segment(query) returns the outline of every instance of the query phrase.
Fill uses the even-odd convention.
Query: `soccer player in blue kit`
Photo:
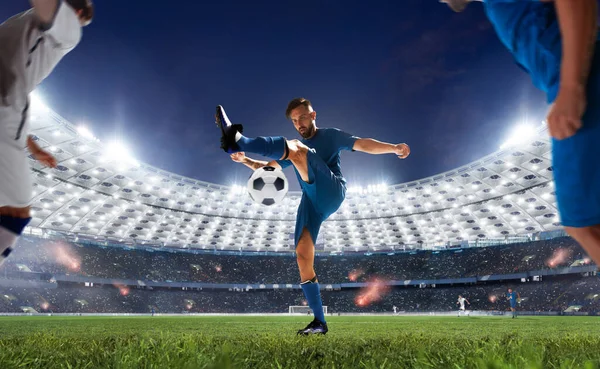
[[[222,132],[221,147],[230,154],[234,161],[242,163],[255,170],[265,166],[283,168],[293,165],[302,190],[302,195],[297,214],[295,232],[296,253],[303,292],[314,315],[314,320],[305,328],[298,331],[299,335],[325,334],[328,330],[323,311],[319,285],[314,268],[315,243],[322,223],[341,206],[346,194],[346,181],[342,174],[340,166],[340,152],[344,150],[357,151],[373,154],[394,154],[403,159],[409,155],[411,149],[405,144],[390,144],[367,138],[359,138],[335,128],[316,128],[316,114],[309,99],[297,98],[290,102],[286,110],[286,117],[291,120],[303,140],[287,140],[283,137],[265,137],[249,138],[242,135],[242,126],[230,122],[222,106],[217,106],[216,121]],[[274,159],[268,162],[250,159],[243,152],[250,152]]]
[[[502,43],[507,47],[516,61],[530,76],[535,86],[546,93],[548,103],[552,103],[547,119],[549,131],[552,138],[552,158],[556,197],[561,220],[567,232],[580,243],[597,265],[600,265],[600,105],[598,100],[600,96],[600,51],[595,47],[598,40],[597,27],[597,0],[562,0],[548,1],[526,0],[483,0],[484,9]],[[456,11],[461,11],[473,0],[440,0]]]
[[[520,295],[518,292],[514,291],[510,288],[509,288],[507,293],[506,296],[507,300],[510,302],[510,306],[512,314],[512,318],[516,318],[517,314],[516,311],[517,303],[520,299]]]

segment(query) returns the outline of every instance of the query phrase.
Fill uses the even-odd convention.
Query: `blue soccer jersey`
[[[517,292],[513,291],[514,292],[508,293],[506,295],[510,302],[510,304],[512,307],[516,306],[517,302],[518,296]]]
[[[523,68],[530,76],[535,86],[547,93],[549,103],[555,99],[558,88],[560,65],[562,51],[560,30],[554,4],[550,3],[531,0],[484,0],[484,6],[487,16],[493,25],[500,40],[512,54],[517,64]]]
[[[311,139],[302,139],[301,142],[310,148],[314,149],[317,156],[321,158],[334,175],[338,177],[344,184],[346,181],[341,172],[340,159],[340,152],[343,150],[352,150],[354,143],[359,138],[335,128],[319,128]],[[287,167],[292,164],[290,160],[278,160],[277,163],[283,168]]]
[[[303,139],[302,142],[311,149],[307,154],[308,182],[303,181],[297,170],[294,168],[303,192],[296,219],[295,238],[295,245],[297,245],[303,230],[308,229],[314,244],[316,242],[322,222],[338,209],[345,197],[346,187],[346,181],[342,174],[340,164],[340,151],[345,150],[352,150],[355,142],[358,138],[338,129],[330,128],[317,129],[316,135],[309,139]],[[289,160],[277,160],[282,169],[292,164]]]
[[[562,226],[586,227],[600,224],[600,171],[591,168],[600,168],[600,105],[595,103],[600,97],[600,43],[596,42],[595,52],[592,62],[586,90],[588,104],[586,111],[582,118],[583,126],[575,135],[563,140],[552,139],[552,167],[555,184],[555,190]],[[549,103],[554,102],[560,90],[560,73],[562,58],[562,36],[554,2],[541,2],[537,0],[484,0],[484,8],[500,40],[512,54],[517,64],[528,73],[535,86],[545,92]]]

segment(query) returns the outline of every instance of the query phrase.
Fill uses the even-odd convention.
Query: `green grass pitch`
[[[4,317],[0,318],[0,368],[294,368],[581,368],[600,368],[600,319],[589,317],[520,317],[514,320],[507,317],[328,317],[330,333],[323,337],[297,337],[294,332],[308,323],[310,317],[265,316],[197,317]]]

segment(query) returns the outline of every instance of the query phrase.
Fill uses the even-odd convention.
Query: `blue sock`
[[[265,137],[249,138],[242,135],[236,143],[242,151],[258,154],[269,158],[277,160],[282,158],[286,151],[286,139],[280,136],[272,137]]]
[[[302,289],[307,300],[309,306],[313,312],[315,318],[324,323],[326,323],[323,311],[321,295],[320,294],[320,285],[309,281],[301,284]]]

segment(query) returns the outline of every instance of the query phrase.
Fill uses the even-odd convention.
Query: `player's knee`
[[[0,227],[4,228],[12,233],[17,235],[21,235],[24,229],[27,225],[30,222],[31,218],[24,218],[2,215],[0,215]]]
[[[306,159],[309,148],[304,144],[300,141],[296,139],[287,141],[289,151],[288,158],[292,161],[297,161]]]
[[[301,252],[297,252],[296,255],[297,262],[299,266],[303,265],[310,261],[310,256]]]

